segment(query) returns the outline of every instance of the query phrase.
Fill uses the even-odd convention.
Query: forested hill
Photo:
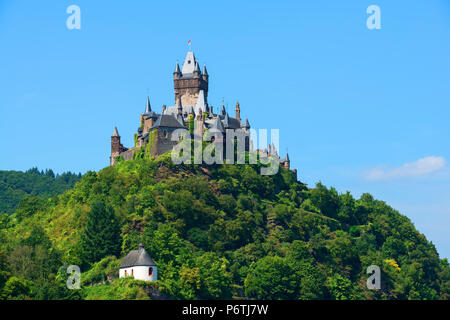
[[[81,179],[81,174],[76,174],[69,172],[55,175],[52,170],[40,171],[36,168],[33,168],[25,172],[17,171],[0,171],[0,213],[13,213],[22,198],[26,196],[35,196],[50,197],[62,193],[67,190],[73,188],[76,182]]]
[[[225,299],[229,298],[284,299],[450,299],[450,268],[447,260],[440,259],[433,244],[417,231],[410,220],[383,202],[366,193],[356,200],[350,193],[338,194],[334,188],[328,188],[319,183],[311,189],[298,182],[290,171],[284,170],[273,176],[260,176],[258,165],[188,166],[173,166],[168,154],[155,159],[135,159],[95,172],[87,172],[73,189],[50,199],[24,199],[14,214],[0,216],[0,299],[149,299],[156,288],[162,297],[178,299]],[[136,249],[141,241],[158,268],[158,282],[147,283],[129,278],[118,279],[118,268],[123,257],[131,250]],[[66,267],[73,264],[81,267],[81,290],[66,289]],[[370,264],[381,267],[381,290],[368,290],[366,269]]]

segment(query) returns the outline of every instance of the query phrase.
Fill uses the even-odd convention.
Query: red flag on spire
[[[188,43],[189,46],[191,44],[191,40],[189,40]]]

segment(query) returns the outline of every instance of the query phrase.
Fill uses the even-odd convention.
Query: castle
[[[172,138],[172,133],[178,129],[186,129],[194,136],[202,137],[205,130],[220,131],[225,138],[227,129],[240,130],[245,136],[245,151],[254,150],[250,138],[250,125],[248,119],[241,120],[239,101],[235,105],[235,118],[229,115],[224,105],[215,114],[213,106],[208,104],[209,73],[204,65],[201,72],[199,64],[193,52],[188,51],[181,69],[177,62],[173,73],[175,105],[167,107],[163,104],[161,115],[152,110],[149,96],[146,102],[145,113],[141,114],[140,125],[135,136],[135,145],[132,149],[123,146],[117,128],[115,128],[111,137],[111,151],[110,164],[115,165],[120,157],[124,160],[130,160],[137,151],[143,148],[154,157],[172,150],[178,141]],[[273,144],[263,151],[278,158],[282,167],[289,169],[290,165],[289,155],[280,160]]]

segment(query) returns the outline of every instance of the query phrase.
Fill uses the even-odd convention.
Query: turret
[[[235,114],[235,118],[239,121],[241,121],[240,116],[240,106],[239,102],[236,103]]]
[[[281,162],[282,167],[286,169],[290,169],[290,161],[288,153],[286,153],[286,158],[282,159],[281,159],[280,163]],[[296,174],[296,169],[295,171],[295,176]]]
[[[250,129],[250,125],[248,120],[247,117],[244,123],[241,123],[241,128]]]
[[[145,115],[149,115],[152,111],[150,102],[149,97],[148,95],[147,100],[145,112]]]
[[[223,124],[225,128],[228,128],[230,126],[229,121],[229,116],[227,112],[224,117]]]
[[[121,147],[121,138],[118,132],[117,127],[115,127],[113,133],[111,137],[111,153],[110,164],[113,165],[116,163],[116,158],[120,155]]]
[[[209,78],[208,71],[207,73],[206,65],[204,65],[203,68],[202,75],[202,79],[206,82],[208,82]]]
[[[221,113],[224,117],[226,113],[227,113],[225,107],[223,103],[221,109]]]
[[[175,70],[173,74],[174,79],[178,79],[181,78],[182,73],[181,72],[178,62],[177,61]]]
[[[198,63],[199,62],[195,61],[195,66],[193,74],[193,78],[196,79],[200,78],[201,73],[199,67]]]

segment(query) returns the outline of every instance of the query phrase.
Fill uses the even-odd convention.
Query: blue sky
[[[0,0],[0,170],[25,170],[31,167],[53,168],[56,172],[98,170],[108,165],[110,135],[116,125],[125,145],[131,145],[149,91],[153,108],[159,112],[163,104],[174,104],[172,74],[176,61],[182,62],[186,53],[188,39],[201,64],[206,63],[210,77],[209,103],[217,108],[223,99],[232,115],[236,101],[240,102],[242,116],[247,116],[253,128],[279,128],[281,154],[288,149],[293,167],[299,169],[299,178],[311,186],[320,180],[328,186],[335,186],[340,192],[351,191],[357,198],[365,191],[386,202],[410,218],[418,229],[437,246],[441,257],[450,257],[450,76],[450,2],[445,0],[411,1],[197,1],[134,1],[124,4],[98,0],[42,1]],[[66,8],[73,3],[81,7],[81,30],[66,29]],[[381,8],[381,30],[368,30],[366,8],[373,3]]]

